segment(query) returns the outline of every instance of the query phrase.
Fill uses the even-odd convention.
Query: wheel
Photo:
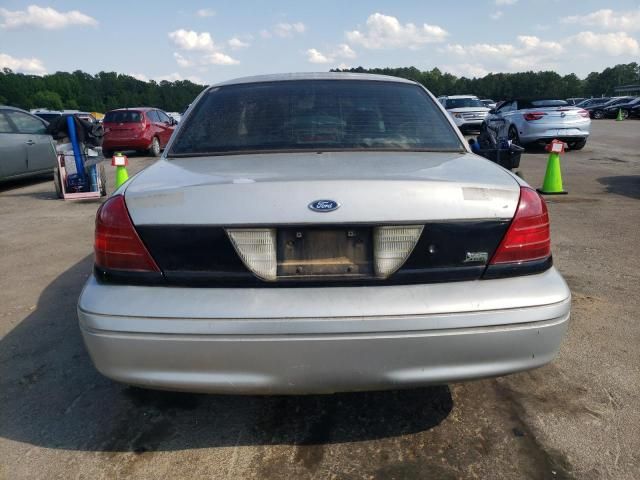
[[[508,134],[508,139],[511,140],[512,144],[514,144],[518,146],[522,146],[520,140],[519,135],[515,126],[513,126],[513,125],[509,127]]]
[[[593,112],[593,118],[596,119],[600,119],[604,118],[604,112],[601,110],[597,110]]]
[[[104,158],[109,158],[109,159],[113,156],[113,152],[112,151],[103,149],[102,152]]]
[[[629,111],[627,110],[622,110],[621,112],[621,116],[623,119],[627,119],[629,116]]]
[[[61,180],[59,168],[55,166],[53,173],[53,177],[54,185],[57,197],[58,198],[62,199],[63,197]]]
[[[100,194],[101,196],[105,196],[107,195],[106,182],[106,175],[105,168],[104,164],[100,164],[99,168],[100,180],[99,186]]]
[[[570,142],[569,145],[570,150],[579,150],[583,149],[587,142],[586,138],[574,142]]]
[[[157,137],[154,137],[148,152],[151,156],[156,157],[160,156],[160,152],[161,148],[160,147],[160,143]]]

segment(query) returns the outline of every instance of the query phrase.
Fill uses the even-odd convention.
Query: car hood
[[[393,222],[409,222],[431,220],[508,218],[513,216],[519,197],[519,184],[511,173],[485,159],[469,153],[415,152],[327,152],[323,153],[280,153],[200,157],[160,160],[137,175],[127,185],[125,197],[133,222],[139,225],[176,224],[187,225],[201,224],[232,225]],[[342,206],[333,212],[317,213],[308,208],[309,202],[326,199],[338,202]]]

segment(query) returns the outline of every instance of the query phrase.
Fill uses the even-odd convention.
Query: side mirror
[[[489,114],[494,114],[496,113],[496,109],[490,109],[488,113]]]

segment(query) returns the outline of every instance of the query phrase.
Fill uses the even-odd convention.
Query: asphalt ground
[[[406,391],[297,397],[254,397],[199,395],[146,391],[111,382],[95,371],[82,343],[75,313],[76,300],[92,266],[93,219],[99,202],[66,202],[56,199],[50,179],[29,180],[0,185],[0,479],[59,479],[292,478],[452,479],[456,478],[575,479],[640,479],[640,251],[640,121],[593,121],[592,136],[584,150],[566,153],[561,159],[567,196],[549,197],[555,263],[567,280],[573,293],[572,323],[557,360],[541,369],[501,378]],[[541,186],[547,157],[543,151],[524,154],[520,173],[534,186]],[[152,163],[150,158],[133,157],[130,172],[134,172]]]

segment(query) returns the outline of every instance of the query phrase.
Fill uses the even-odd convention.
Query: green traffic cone
[[[115,189],[119,188],[119,187],[127,181],[129,177],[128,174],[127,170],[125,166],[116,166],[115,179]]]
[[[617,116],[616,121],[623,121],[624,119],[622,114],[622,110],[620,109],[619,108]]]
[[[548,161],[542,189],[537,189],[538,193],[550,195],[567,194],[568,192],[564,191],[563,188],[560,164],[560,157],[559,153],[551,152]]]

